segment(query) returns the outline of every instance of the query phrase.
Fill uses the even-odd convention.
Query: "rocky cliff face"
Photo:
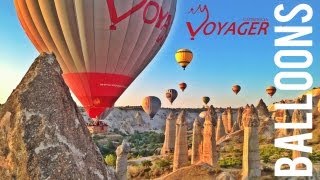
[[[42,54],[34,62],[20,83],[10,96],[0,112],[0,179],[23,179],[27,180],[32,179],[115,179],[113,171],[104,165],[102,156],[91,138],[82,116],[71,96],[68,88],[61,77],[62,71],[54,56],[55,55]]]

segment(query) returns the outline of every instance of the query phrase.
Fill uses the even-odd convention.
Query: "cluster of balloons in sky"
[[[91,0],[82,0],[72,1],[62,0],[58,1],[44,0],[40,1],[34,0],[13,0],[19,21],[26,34],[39,52],[54,52],[63,71],[63,78],[68,86],[81,103],[91,118],[98,118],[104,112],[110,111],[116,101],[150,62],[162,46],[170,30],[176,11],[176,0],[152,1],[143,0],[138,3],[134,0],[107,0],[103,1]],[[149,96],[143,99],[142,107],[152,119],[161,106],[161,102],[157,97]],[[186,68],[193,58],[193,53],[187,49],[179,49],[175,55],[177,61],[182,68]],[[176,90],[170,88],[166,93],[167,98],[172,104],[178,95]],[[267,92],[272,96],[277,90],[273,87],[268,87]],[[187,88],[187,83],[181,82],[178,87],[183,91]],[[237,94],[241,89],[238,84],[231,89]],[[210,97],[203,97],[203,101],[206,105],[210,101]]]

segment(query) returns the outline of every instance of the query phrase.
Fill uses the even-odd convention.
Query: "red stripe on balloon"
[[[113,107],[114,104],[121,95],[127,88],[131,84],[134,79],[128,76],[121,75],[117,74],[101,73],[67,73],[63,74],[63,78],[68,86],[78,99],[81,103],[91,118],[95,118],[101,114],[107,108]],[[85,88],[77,88],[78,84],[82,84]],[[84,79],[88,82],[83,82]]]

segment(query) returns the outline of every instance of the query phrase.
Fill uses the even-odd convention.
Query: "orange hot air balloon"
[[[270,86],[266,88],[266,91],[268,95],[270,95],[271,98],[276,92],[277,91],[275,87],[274,86]]]
[[[158,111],[159,110],[161,106],[161,102],[160,99],[154,96],[148,96],[144,98],[142,102],[142,107],[144,111],[148,114],[151,119],[152,121],[152,119]]]
[[[179,88],[184,92],[185,88],[186,90],[187,84],[183,82],[179,84]]]
[[[168,89],[166,92],[166,98],[170,101],[171,105],[177,97],[178,96],[178,92],[174,89]]]
[[[60,65],[63,70],[63,77],[66,83],[82,104],[90,116],[94,118],[98,116],[107,108],[111,108],[119,97],[150,62],[160,49],[170,30],[175,13],[177,0],[142,0],[138,1],[134,0],[58,0],[14,0],[16,11],[21,24],[27,35],[39,52],[54,52]]]
[[[232,87],[232,91],[236,94],[238,94],[240,92],[241,88],[239,85],[233,85]]]
[[[206,96],[204,96],[203,98],[202,96],[202,101],[207,105],[210,100],[210,98]]]

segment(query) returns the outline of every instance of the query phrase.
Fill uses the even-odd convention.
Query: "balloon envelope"
[[[161,103],[160,99],[154,96],[148,96],[144,98],[142,102],[142,107],[144,111],[148,114],[151,119],[153,118],[160,108],[161,107]]]
[[[233,85],[232,87],[232,91],[236,94],[238,94],[240,92],[241,88],[239,85]]]
[[[274,86],[270,86],[266,88],[266,90],[267,94],[271,96],[272,97],[276,92],[277,91],[275,87]]]
[[[208,103],[210,100],[210,98],[206,96],[204,96],[203,98],[202,96],[202,100],[205,104],[209,104]]]
[[[187,67],[192,60],[193,59],[193,55],[192,51],[191,51],[188,49],[180,49],[176,52],[175,57],[177,62],[184,70]]]
[[[186,89],[187,85],[187,84],[183,82],[179,84],[179,88],[183,91]]]
[[[167,36],[172,24],[176,7],[176,0],[154,0],[150,1],[144,0],[74,0],[14,0],[16,11],[21,24],[27,35],[39,52],[54,52],[64,73],[63,77],[66,83],[82,104],[88,113],[90,117],[98,117],[106,108],[113,107],[114,103],[133,81],[149,63],[159,50]]]
[[[168,99],[171,104],[172,104],[177,97],[178,96],[178,92],[174,89],[168,89],[166,92],[166,98]]]

